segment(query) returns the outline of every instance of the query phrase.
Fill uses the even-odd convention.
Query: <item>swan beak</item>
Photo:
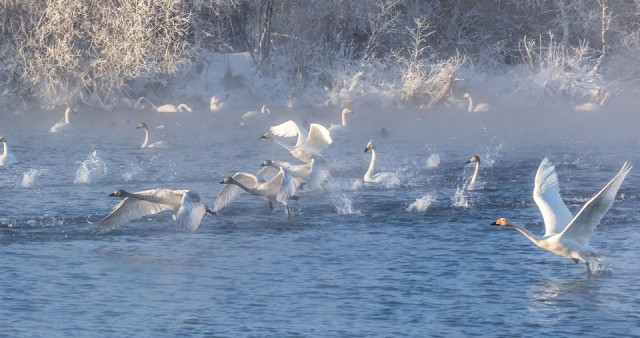
[[[365,154],[369,149],[368,147],[364,149]]]
[[[503,221],[499,219],[489,225],[494,225],[501,226],[503,225]]]
[[[268,139],[269,137],[269,133],[266,133],[260,137],[263,139]]]
[[[217,214],[208,208],[206,208],[206,212],[211,214],[213,215],[217,215]]]
[[[115,192],[108,195],[110,196],[116,196],[115,193]]]

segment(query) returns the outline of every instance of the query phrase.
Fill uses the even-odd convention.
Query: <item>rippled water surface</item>
[[[6,111],[0,114],[0,131],[19,163],[0,169],[0,316],[3,320],[0,333],[10,336],[173,336],[196,335],[234,336],[394,336],[531,335],[578,336],[640,335],[640,216],[638,212],[640,166],[633,169],[590,242],[606,259],[591,277],[584,266],[538,248],[516,231],[488,225],[503,216],[542,236],[542,219],[532,198],[534,172],[545,155],[556,164],[562,196],[573,214],[615,175],[625,160],[640,164],[637,118],[614,112],[596,112],[577,116],[575,112],[505,112],[475,116],[447,111],[424,114],[400,112],[397,118],[369,118],[366,110],[355,111],[349,130],[336,136],[324,155],[332,162],[332,177],[324,191],[303,192],[298,201],[291,201],[293,217],[287,218],[280,204],[271,213],[265,201],[243,194],[216,216],[206,214],[198,231],[187,233],[173,228],[171,213],[146,216],[101,236],[92,235],[90,223],[107,215],[119,199],[107,195],[118,188],[134,191],[163,187],[194,189],[212,207],[223,177],[238,171],[257,172],[265,159],[295,161],[283,148],[258,138],[269,126],[291,117],[274,109],[273,119],[238,128],[233,111],[222,117],[197,111],[189,115],[163,117],[141,112],[78,113],[75,118],[75,132],[66,136],[47,132],[63,113],[34,112],[18,115]],[[393,171],[402,179],[400,185],[376,186],[361,183],[371,155],[362,151],[369,140],[374,140],[378,153],[377,171]],[[174,144],[171,149],[140,149],[144,132],[133,129],[142,120],[150,126],[152,141],[164,140]],[[465,162],[476,153],[482,160],[479,191],[465,189],[474,169]],[[311,113],[303,118],[327,124],[340,120],[338,114]],[[561,123],[553,120],[562,113],[566,118]]]

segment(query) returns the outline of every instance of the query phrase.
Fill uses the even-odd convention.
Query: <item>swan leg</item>
[[[577,264],[579,263],[579,259],[573,258],[572,259],[576,265]]]
[[[268,202],[269,208],[272,212],[274,208],[272,202],[270,201]]]
[[[291,215],[290,209],[287,203],[283,201],[282,203],[282,205],[283,203],[286,208],[287,216],[290,217]]]
[[[585,261],[585,264],[587,268],[588,274],[588,275],[592,275],[594,273],[591,270],[591,269],[590,265],[588,261]]]

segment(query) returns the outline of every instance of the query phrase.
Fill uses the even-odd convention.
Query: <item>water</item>
[[[289,220],[280,204],[270,213],[266,202],[243,194],[216,216],[205,215],[198,230],[189,234],[173,228],[170,212],[144,217],[103,236],[91,235],[91,222],[106,216],[119,199],[107,196],[117,188],[135,191],[158,187],[195,189],[210,207],[220,188],[219,180],[237,171],[257,172],[264,159],[293,160],[284,149],[258,138],[265,128],[233,129],[235,116],[223,117],[195,111],[186,119],[142,113],[78,114],[74,134],[59,135],[46,132],[60,117],[58,113],[0,114],[1,131],[19,163],[0,169],[1,210],[0,223],[0,335],[17,336],[387,336],[538,335],[571,336],[640,335],[640,265],[639,166],[632,170],[614,204],[596,230],[591,243],[606,258],[595,275],[589,277],[584,266],[537,248],[518,232],[488,225],[500,217],[507,217],[539,235],[543,233],[541,217],[531,197],[536,167],[546,155],[557,165],[563,197],[573,214],[616,173],[625,159],[640,165],[640,140],[633,130],[635,116],[614,112],[580,117],[579,127],[570,118],[558,124],[553,118],[570,112],[537,113],[508,111],[500,115],[472,116],[439,112],[425,115],[404,113],[400,122],[354,114],[352,133],[338,135],[325,155],[333,162],[332,178],[325,191],[309,192],[290,204],[294,215]],[[400,186],[378,187],[361,183],[371,155],[362,149],[374,137],[378,153],[377,171],[394,171],[401,179]],[[152,142],[166,140],[175,146],[169,149],[139,149],[144,133],[133,128],[142,120],[149,124]],[[483,161],[480,173],[483,189],[472,191],[464,189],[474,169],[465,161],[476,153]],[[289,118],[273,109],[275,123]],[[389,132],[388,137],[375,136],[382,124]],[[327,124],[336,117],[313,118]]]

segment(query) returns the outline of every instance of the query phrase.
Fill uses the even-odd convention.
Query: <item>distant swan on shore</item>
[[[620,187],[632,167],[628,162],[624,163],[621,169],[612,180],[607,183],[604,187],[588,201],[574,217],[563,202],[559,193],[558,178],[553,164],[545,157],[539,167],[535,179],[533,197],[543,217],[545,228],[544,237],[540,238],[536,237],[527,230],[512,223],[507,218],[500,218],[491,225],[509,226],[519,231],[536,245],[555,254],[572,259],[576,263],[581,261],[585,263],[589,273],[592,273],[589,261],[590,257],[602,261],[602,256],[596,253],[589,243],[590,236],[606,212],[611,208]]]
[[[0,136],[0,142],[3,143],[3,153],[0,157],[0,166],[3,166],[12,164],[16,163],[16,159],[14,155],[9,153],[8,146],[6,140],[3,136]]]
[[[469,103],[468,108],[468,112],[484,112],[495,109],[492,105],[486,103],[482,103],[475,105],[474,107],[472,98],[468,92],[463,95],[463,97],[468,99]]]
[[[69,132],[73,130],[74,130],[73,126],[70,121],[69,117],[71,112],[71,108],[67,108],[65,111],[64,118],[63,120],[57,123],[53,126],[51,127],[50,132],[54,133],[65,132]]]
[[[150,134],[147,126],[146,123],[142,122],[135,128],[138,129],[144,129],[145,133],[145,138],[141,146],[141,148],[166,148],[170,145],[168,143],[164,141],[160,141],[149,144]]]
[[[114,207],[111,213],[103,219],[97,222],[97,226],[92,232],[96,234],[103,234],[113,230],[130,221],[146,215],[155,214],[168,210],[172,210],[176,211],[173,218],[180,227],[188,231],[195,231],[199,226],[203,215],[207,212],[212,213],[201,200],[199,195],[194,191],[163,188],[154,189],[130,193],[120,188],[108,196],[123,197],[125,198]]]
[[[389,172],[381,172],[373,175],[374,168],[377,157],[376,148],[372,141],[369,141],[366,146],[364,152],[371,151],[371,160],[368,169],[364,175],[364,182],[369,183],[377,183],[388,184],[399,183],[399,179],[395,173]]]

